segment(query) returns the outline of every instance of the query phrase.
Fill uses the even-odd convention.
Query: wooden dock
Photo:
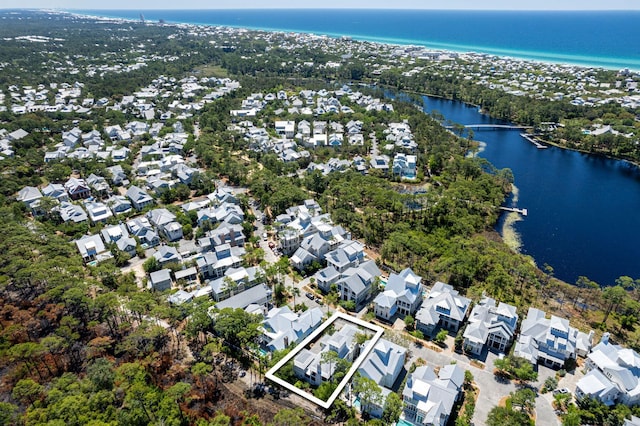
[[[528,210],[525,208],[519,209],[521,208],[510,207],[506,207],[500,206],[499,209],[505,211],[509,212],[513,212],[521,214],[523,216],[527,216],[528,214]]]
[[[537,149],[545,149],[549,148],[547,146],[540,143],[533,137],[525,133],[520,133],[520,136],[527,140],[536,146]]]

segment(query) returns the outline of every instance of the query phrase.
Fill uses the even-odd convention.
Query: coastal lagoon
[[[507,205],[528,209],[528,216],[520,217],[515,213],[503,214],[496,227],[503,235],[511,229],[520,243],[520,251],[533,257],[540,267],[546,262],[554,268],[555,276],[570,283],[575,283],[578,276],[583,275],[603,285],[611,285],[621,275],[640,277],[640,186],[640,168],[625,162],[553,147],[539,149],[519,135],[521,130],[476,130],[473,138],[484,143],[480,155],[498,168],[510,168],[514,173],[517,198],[508,200]],[[479,113],[477,108],[463,103],[424,96],[425,112],[439,111],[447,120],[462,124],[508,124]]]

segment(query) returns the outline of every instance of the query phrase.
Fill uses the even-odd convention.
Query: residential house
[[[392,170],[394,175],[399,176],[404,179],[415,179],[417,175],[416,172],[416,161],[417,157],[414,155],[409,155],[402,153],[396,153],[396,154],[393,160]]]
[[[485,296],[472,310],[463,336],[464,338],[463,346],[466,351],[476,355],[480,355],[485,347],[502,353],[506,352],[512,342],[514,337],[518,319],[515,307],[511,305],[501,302],[496,306],[496,300]]]
[[[270,310],[262,324],[262,341],[263,345],[267,350],[272,351],[285,349],[291,345],[295,345],[311,334],[321,323],[324,315],[321,309],[317,307],[300,313],[293,313],[287,305],[282,307],[275,307]]]
[[[155,247],[160,244],[160,239],[157,233],[146,217],[138,217],[127,222],[127,227],[133,236],[137,237],[143,248]]]
[[[110,191],[110,187],[105,178],[101,176],[96,175],[92,173],[86,178],[86,182],[94,191],[94,193],[100,196],[106,196]]]
[[[163,235],[170,241],[176,241],[183,238],[182,226],[175,221],[176,216],[168,210],[164,208],[150,210],[146,215],[149,220],[159,231]]]
[[[431,336],[435,335],[439,329],[445,329],[452,332],[457,332],[467,315],[471,300],[462,296],[450,285],[438,281],[433,286],[423,302],[422,306],[416,315],[416,328],[426,335]]]
[[[354,301],[357,310],[367,301],[370,295],[373,282],[381,273],[374,261],[370,260],[349,268],[340,273],[335,267],[330,266],[316,273],[315,277],[318,283],[318,287],[326,293],[330,291],[332,286],[335,285],[339,295],[339,300],[344,301]]]
[[[129,213],[132,209],[132,203],[126,197],[119,195],[114,195],[105,201],[107,205],[111,210],[114,215],[123,214]]]
[[[175,263],[182,263],[182,257],[174,247],[163,245],[152,255],[155,257],[159,264],[163,265],[174,262]]]
[[[129,184],[128,178],[121,165],[115,165],[105,169],[110,173],[112,183],[117,186],[121,186],[125,185],[125,186]]]
[[[84,179],[75,178],[71,177],[64,185],[66,190],[72,200],[84,199],[90,197],[91,195],[90,189],[87,183]]]
[[[355,336],[358,332],[358,328],[351,324],[345,324],[342,328],[331,335],[325,333],[316,344],[321,349],[312,351],[306,348],[299,352],[294,358],[294,373],[299,379],[304,380],[314,386],[318,386],[323,382],[330,380],[334,373],[337,367],[336,363],[323,362],[322,357],[323,353],[330,351],[336,352],[339,358],[347,360],[351,362],[359,356],[360,350],[360,346],[355,340]]]
[[[26,186],[19,191],[16,199],[24,203],[34,215],[39,213],[39,209],[40,201],[43,196],[39,189],[35,187],[30,186]]]
[[[222,277],[227,269],[240,267],[242,263],[242,257],[245,253],[245,249],[242,247],[232,247],[228,244],[223,244],[216,247],[214,251],[205,253],[204,256],[197,258],[197,266],[200,273],[204,279],[213,279]]]
[[[446,426],[455,403],[460,397],[464,379],[464,371],[457,364],[450,364],[441,368],[437,377],[431,366],[421,366],[409,375],[402,395],[404,404],[401,420],[412,425],[421,426]]]
[[[391,389],[398,378],[404,366],[407,350],[405,347],[400,346],[381,337],[376,343],[373,349],[367,356],[360,366],[358,370],[361,376],[370,378],[376,382],[379,386]]]
[[[552,315],[550,319],[546,317],[545,312],[534,308],[529,308],[527,316],[522,323],[520,335],[515,347],[514,355],[528,359],[533,364],[541,363],[551,368],[562,368],[567,360],[577,358],[576,350],[577,342],[584,339],[583,333],[570,326],[569,320]]]
[[[244,309],[250,312],[255,312],[266,313],[266,309],[270,305],[272,298],[272,292],[264,283],[250,288],[225,300],[218,303],[213,307],[220,310],[227,308],[236,309]],[[257,310],[251,309],[251,307],[259,308]]]
[[[327,265],[335,268],[338,272],[342,273],[347,269],[356,266],[362,262],[365,257],[363,245],[357,241],[350,240],[346,240],[341,242],[338,248],[326,254],[325,258]]]
[[[609,406],[619,403],[628,406],[640,405],[640,356],[635,350],[616,345],[609,342],[609,333],[604,333],[600,343],[594,347],[585,362],[585,368],[586,374],[576,384],[575,397],[579,399],[586,397],[594,398]]]
[[[75,241],[76,246],[85,263],[102,260],[111,257],[110,252],[105,247],[100,235],[96,234],[83,237]]]
[[[138,187],[134,185],[127,189],[126,195],[131,201],[135,209],[139,211],[143,209],[148,206],[152,205],[154,201],[152,197],[148,195],[145,191]]]
[[[215,301],[219,302],[256,285],[264,282],[264,271],[258,267],[251,267],[247,268],[241,266],[237,267],[232,267],[227,269],[222,277],[212,280],[208,283],[211,288],[211,296]]]
[[[157,291],[163,291],[168,290],[172,287],[171,271],[168,269],[162,269],[157,271],[150,273],[150,278],[149,282],[152,288]]]
[[[124,224],[105,227],[101,232],[102,238],[106,244],[114,243],[122,251],[126,252],[132,257],[136,255],[136,250],[137,242],[129,234],[128,230]]]
[[[75,223],[79,223],[87,221],[87,215],[85,211],[79,206],[65,201],[60,203],[60,205],[56,208],[60,215],[63,222],[71,221]]]
[[[105,223],[113,214],[109,208],[103,203],[99,202],[85,202],[85,208],[88,214],[90,219],[93,224],[101,223]]]
[[[42,189],[42,194],[43,196],[52,198],[60,202],[64,201],[68,201],[69,199],[67,192],[62,184],[50,183]]]
[[[402,318],[408,315],[414,315],[422,300],[422,287],[421,282],[422,278],[414,273],[409,267],[398,274],[394,273],[390,275],[384,288],[384,291],[378,294],[374,301],[374,311],[377,317],[385,320],[389,320],[397,315]]]

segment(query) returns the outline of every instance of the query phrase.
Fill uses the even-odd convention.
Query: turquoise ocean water
[[[226,26],[279,31],[287,31],[351,37],[357,39],[385,43],[422,45],[438,49],[457,51],[473,51],[550,62],[586,65],[614,69],[629,68],[640,72],[640,11],[577,12],[449,11],[401,10],[288,10],[73,10],[78,13],[138,20],[142,13],[147,21],[163,20],[169,23],[185,23]]]

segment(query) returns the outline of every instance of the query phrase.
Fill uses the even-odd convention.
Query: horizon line
[[[551,13],[556,12],[640,12],[640,6],[636,9],[626,9],[621,8],[603,9],[592,8],[584,9],[484,9],[462,8],[453,9],[441,8],[430,8],[400,7],[396,8],[380,7],[332,7],[328,8],[316,7],[230,7],[208,8],[121,8],[82,9],[72,8],[57,8],[27,7],[20,8],[12,7],[0,7],[0,11],[11,10],[44,11],[112,11],[123,10],[132,11],[136,10],[153,11],[177,11],[196,10],[219,11],[226,10],[230,11],[237,10],[248,11],[253,10],[257,11],[274,10],[360,10],[365,11],[369,10],[392,11],[427,11],[474,12],[547,12]]]

